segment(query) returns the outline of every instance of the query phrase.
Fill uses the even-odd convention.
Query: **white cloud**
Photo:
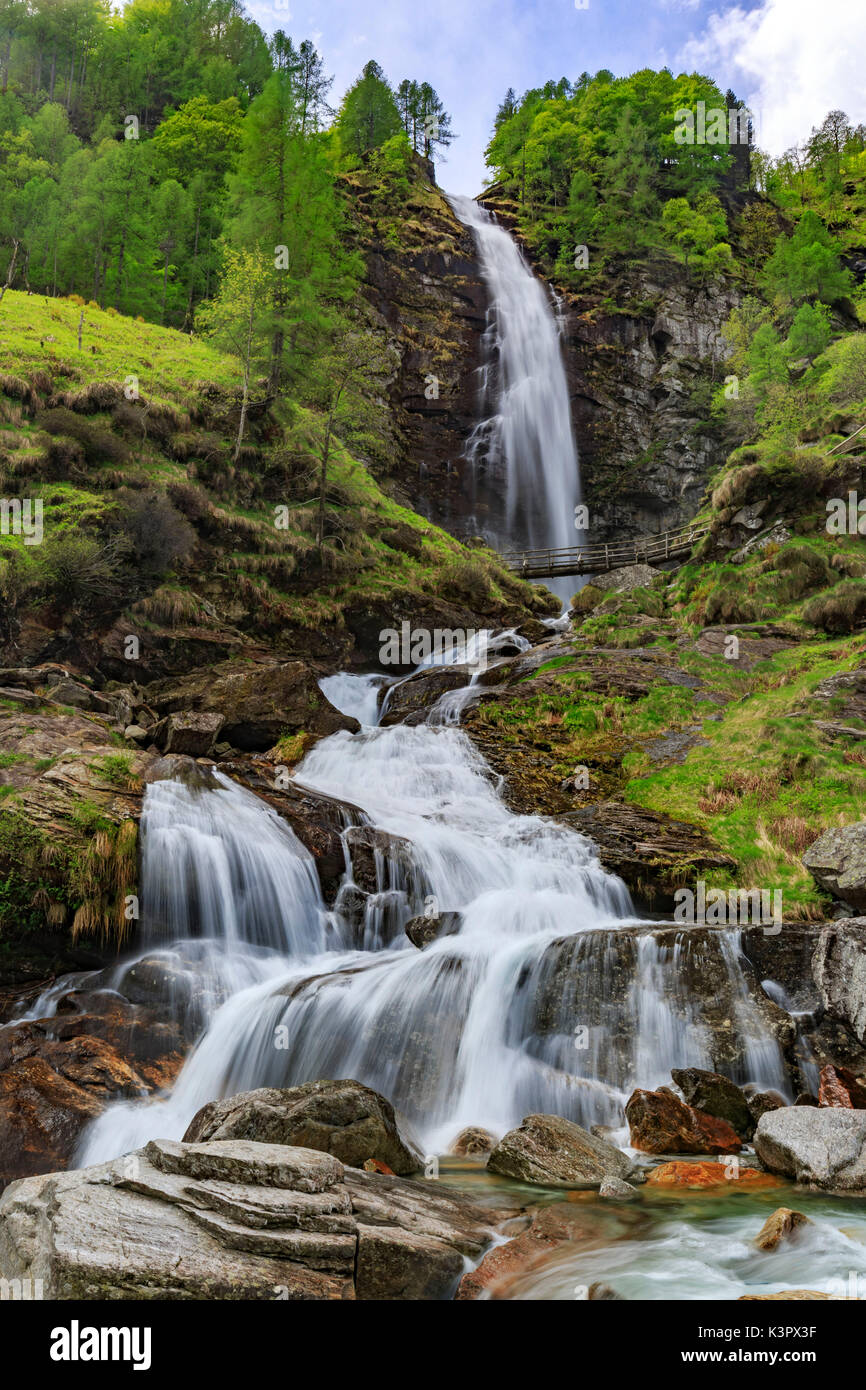
[[[862,0],[763,0],[754,10],[738,6],[708,15],[705,34],[688,42],[678,54],[678,63],[687,69],[703,71],[714,77],[722,88],[732,87],[756,114],[758,144],[774,156],[807,137],[830,109],[843,108],[855,123],[866,120],[866,90],[863,79],[863,54],[866,47],[866,8]]]

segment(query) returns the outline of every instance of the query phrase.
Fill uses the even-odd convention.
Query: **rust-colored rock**
[[[780,1207],[768,1217],[755,1240],[756,1247],[763,1251],[774,1251],[779,1244],[791,1238],[799,1228],[812,1224],[808,1218],[798,1211],[784,1207]]]
[[[822,1067],[820,1074],[818,1104],[822,1107],[840,1107],[858,1109],[866,1109],[866,1088],[851,1071],[844,1067],[828,1064]]]
[[[533,1268],[558,1246],[586,1238],[591,1234],[585,1214],[577,1211],[566,1201],[538,1209],[533,1215],[530,1227],[512,1240],[489,1251],[476,1268],[463,1276],[454,1298],[460,1301],[476,1300],[485,1295],[493,1299],[504,1295],[508,1283]]]
[[[390,1176],[395,1176],[394,1172],[387,1164],[375,1158],[368,1158],[363,1165],[364,1170],[368,1172],[374,1172]]]
[[[781,1186],[783,1181],[774,1175],[739,1164],[735,1167],[722,1163],[670,1161],[653,1170],[646,1181],[648,1186],[699,1188],[725,1186],[734,1191]]]
[[[182,1064],[184,1047],[178,1026],[159,1020],[151,1010],[135,1006],[117,996],[94,991],[91,995],[63,996],[56,1017],[10,1025],[0,1033],[0,1187],[18,1178],[67,1168],[85,1125],[116,1099],[141,1097],[172,1082]],[[77,998],[86,997],[94,1012],[67,1012]]]
[[[626,1117],[629,1124],[631,1145],[641,1151],[656,1154],[679,1153],[710,1154],[732,1154],[740,1151],[742,1144],[735,1130],[724,1120],[708,1115],[681,1102],[670,1092],[656,1092],[636,1089],[626,1104]]]

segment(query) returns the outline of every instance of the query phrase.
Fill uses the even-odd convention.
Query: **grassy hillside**
[[[315,543],[323,422],[315,412],[288,402],[269,403],[262,383],[253,398],[249,431],[236,465],[232,460],[240,397],[239,364],[197,339],[70,300],[51,300],[9,291],[0,304],[0,481],[4,495],[43,500],[45,536],[42,546],[24,546],[23,537],[0,536],[0,590],[5,601],[5,643],[19,641],[21,627],[46,603],[54,612],[50,626],[105,627],[121,612],[134,622],[168,628],[241,628],[246,636],[324,658],[327,647],[346,656],[352,647],[346,613],[380,612],[384,627],[395,596],[415,594],[419,605],[445,603],[493,619],[524,617],[545,598],[509,576],[489,552],[471,551],[385,495],[365,465],[337,441],[329,461],[323,546]],[[82,348],[78,348],[78,324],[83,311]],[[329,642],[303,638],[315,631]]]

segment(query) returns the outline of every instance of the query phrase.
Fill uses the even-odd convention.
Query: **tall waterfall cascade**
[[[295,771],[296,783],[346,803],[344,879],[332,906],[324,902],[312,857],[273,809],[215,768],[147,787],[142,822],[142,953],[168,969],[176,1008],[194,1008],[202,1028],[171,1093],[155,1101],[114,1103],[86,1130],[76,1161],[101,1162],[159,1135],[178,1139],[201,1104],[247,1089],[350,1076],[382,1092],[397,1106],[429,1153],[442,1152],[464,1125],[482,1125],[500,1135],[530,1112],[553,1112],[586,1124],[622,1125],[623,1105],[633,1087],[667,1083],[672,1065],[719,1066],[712,1008],[725,1010],[726,1067],[736,1080],[791,1093],[788,1065],[742,961],[737,933],[705,932],[694,948],[689,931],[640,923],[624,883],[603,869],[589,840],[561,824],[508,810],[497,777],[458,724],[473,686],[447,691],[422,725],[379,725],[389,683],[385,676],[340,673],[320,682],[331,703],[360,720],[360,733],[338,732],[316,744]],[[581,485],[555,308],[507,231],[470,199],[453,199],[455,210],[475,233],[492,303],[485,393],[493,405],[472,446],[505,467],[507,537],[512,544],[563,546],[572,543]],[[351,844],[360,816],[375,835],[375,886],[355,884]],[[419,951],[403,931],[410,917],[447,914],[450,930]],[[695,970],[709,972],[714,985],[702,995],[691,987]],[[463,663],[479,653],[455,649],[432,660]],[[502,633],[474,637],[494,657]]]
[[[490,303],[480,395],[481,419],[468,443],[468,457],[476,468],[483,464],[495,477],[504,476],[505,490],[504,535],[495,538],[509,548],[567,547],[576,544],[575,508],[581,499],[580,472],[562,350],[558,307],[528,264],[509,231],[471,197],[451,197],[456,216],[473,231]],[[571,594],[575,583],[565,580],[565,589]]]

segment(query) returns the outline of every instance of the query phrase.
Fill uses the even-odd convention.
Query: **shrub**
[[[151,577],[160,576],[188,557],[196,542],[196,534],[193,528],[162,491],[150,490],[138,493],[122,488],[117,494],[119,526],[128,543],[135,566],[143,576]]]
[[[86,606],[100,599],[111,599],[118,591],[120,566],[128,550],[128,542],[122,537],[113,537],[104,542],[93,536],[83,533],[63,532],[52,536],[41,547],[38,559],[47,591],[58,600]]]
[[[38,420],[39,426],[52,436],[59,436],[78,441],[89,464],[105,461],[124,464],[129,458],[129,451],[125,444],[107,429],[93,424],[72,411],[61,407],[42,412]]]
[[[834,590],[816,595],[803,609],[803,617],[808,622],[830,634],[846,634],[852,632],[866,621],[866,585],[855,580],[846,580],[839,583]]]

